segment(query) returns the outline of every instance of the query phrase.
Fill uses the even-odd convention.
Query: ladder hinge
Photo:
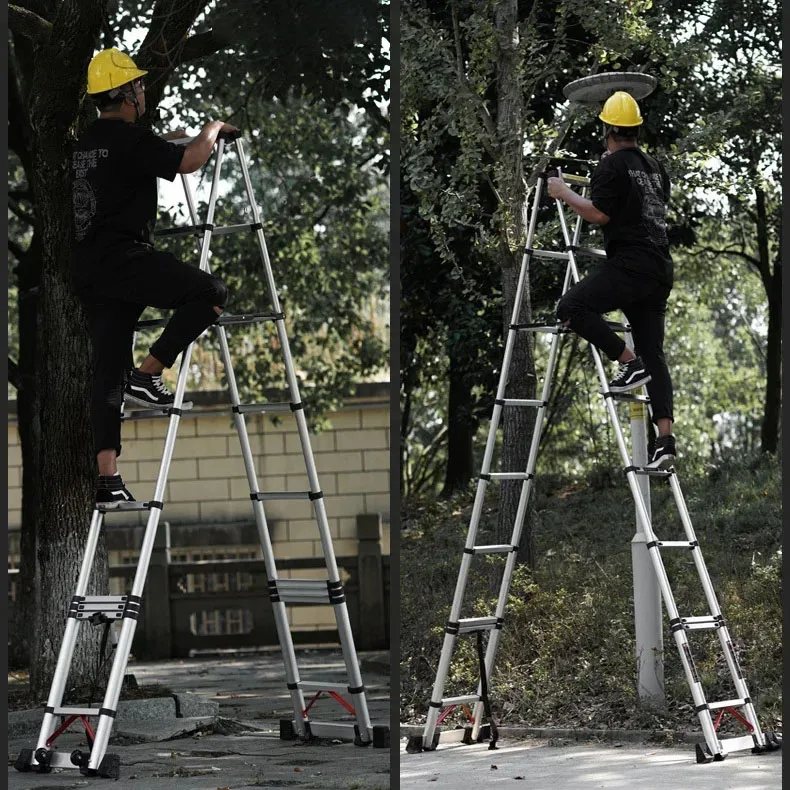
[[[138,620],[141,601],[141,596],[128,595],[126,605],[122,614],[122,618]]]
[[[100,708],[98,712],[98,716],[107,716],[112,718],[116,718],[116,711],[111,709],[105,708]]]
[[[255,223],[250,224],[250,230],[252,231],[263,230],[263,224],[259,222]]]
[[[464,547],[463,552],[463,553],[472,555],[476,554],[474,548],[470,548]]]
[[[287,689],[293,691],[293,690],[297,690],[299,688],[299,684],[297,683],[287,683]]]
[[[709,710],[709,707],[707,703],[694,707],[695,712],[699,713],[706,710]]]
[[[669,623],[670,627],[670,631],[673,633],[680,630],[684,630],[684,627],[681,618],[672,618]]]
[[[442,704],[443,703],[439,702],[430,701],[429,704],[430,707],[435,708],[441,709],[442,708]]]
[[[309,492],[308,497],[311,501],[322,499],[324,495],[322,491],[317,491],[319,492]]]
[[[646,543],[646,547],[648,550],[652,548],[656,547],[660,545],[660,541],[656,540]]]
[[[150,508],[155,508],[161,510],[163,510],[163,502],[159,501],[151,501],[148,503]]]
[[[689,548],[692,550],[698,547],[699,545],[698,541],[696,540],[692,541],[691,540]]]
[[[290,404],[290,408],[292,412],[296,412],[296,411],[304,409],[304,405],[303,402],[298,402],[300,403]]]
[[[351,694],[359,694],[364,693],[365,689],[364,685],[362,685],[358,687],[348,687],[348,693]]]
[[[489,481],[491,480],[491,475],[487,473],[482,473],[478,476],[480,480]]]
[[[457,635],[459,632],[459,622],[448,621],[445,628],[445,633],[450,634]]]
[[[504,618],[500,617],[501,618],[497,618],[497,621],[494,627],[496,631],[497,630],[501,630],[502,626],[504,622]]]

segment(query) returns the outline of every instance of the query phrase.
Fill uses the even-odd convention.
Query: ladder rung
[[[735,707],[742,706],[746,704],[746,699],[733,699],[731,700],[727,700],[709,703],[708,704],[708,708],[712,710],[731,707]]]
[[[136,502],[123,502],[119,504],[114,504],[110,505],[97,503],[97,508],[100,512],[107,513],[122,511],[133,511],[150,510],[151,506],[149,502],[134,501]]]
[[[563,334],[568,333],[571,331],[558,324],[554,324],[550,325],[537,323],[527,323],[525,324],[512,324],[509,328],[519,331],[538,332],[550,334]]]
[[[674,470],[668,470],[644,467],[628,467],[627,472],[633,471],[635,473],[639,475],[643,475],[659,477],[669,477],[674,474]]]
[[[211,235],[221,235],[243,231],[258,230],[250,223],[245,223],[226,226],[216,227],[209,229],[202,225],[186,225],[163,229],[155,232],[155,236],[160,237],[174,237],[193,234],[198,234],[210,229]]]
[[[447,707],[455,705],[460,705],[464,704],[477,703],[480,699],[479,695],[466,695],[454,697],[443,698],[441,701],[442,707]]]
[[[295,603],[308,603],[312,604],[331,603],[341,603],[346,599],[341,581],[334,582],[318,579],[278,579],[268,582],[270,597],[274,602],[280,602],[288,604]]]
[[[100,708],[64,707],[56,707],[54,710],[54,715],[65,715],[88,716],[99,716],[99,712]]]
[[[529,399],[506,399],[508,398],[502,400],[501,405],[507,406],[526,407],[541,407],[545,405],[543,400]]]
[[[590,183],[590,179],[589,177],[572,174],[562,173],[562,179],[567,183],[582,186],[588,186]]]
[[[683,626],[686,630],[716,630],[722,623],[722,621],[709,615],[707,616],[681,617],[680,619]]]
[[[657,545],[661,548],[681,548],[690,549],[698,547],[698,543],[690,541],[656,541]]]
[[[240,314],[238,315],[224,314],[219,317],[216,324],[221,326],[246,324],[265,321],[271,321],[282,320],[284,317],[284,313],[260,312],[258,313]]]
[[[498,622],[498,618],[494,616],[492,617],[486,617],[459,619],[458,624],[458,634],[467,633],[485,630],[491,630],[495,628]]]
[[[295,492],[279,491],[281,492],[256,492],[250,496],[259,501],[286,500],[309,500],[312,492],[307,491]]]
[[[564,260],[567,261],[569,257],[568,252],[559,252],[555,251],[531,249],[531,255],[537,258],[554,259]]]
[[[348,692],[348,684],[307,681],[302,680],[297,684],[301,689],[311,691],[339,691]]]
[[[640,395],[634,395],[630,393],[618,393],[610,392],[608,396],[615,400],[630,402],[650,403],[650,399],[648,396]],[[602,391],[601,394],[605,394]]]
[[[472,550],[474,554],[483,554],[506,553],[513,551],[515,547],[511,544],[494,544],[490,545],[486,545],[474,546]]]
[[[291,412],[291,402],[273,402],[271,403],[254,404],[244,405],[240,405],[234,410],[242,414],[252,413],[275,412]]]
[[[731,738],[720,739],[721,746],[726,753],[729,753],[742,750],[754,748],[755,745],[754,738],[750,735]]]
[[[171,416],[175,407],[164,407],[155,409],[137,409],[127,412],[122,413],[121,420],[126,421],[141,419],[160,418],[167,418]],[[193,402],[188,402],[180,407],[181,412],[191,410],[193,406]]]
[[[499,473],[490,473],[486,476],[492,480],[526,480],[532,477],[529,473],[523,472],[501,472]]]

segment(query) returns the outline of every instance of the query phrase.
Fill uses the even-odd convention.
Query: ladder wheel
[[[120,759],[119,755],[113,754],[106,754],[100,763],[97,772],[98,776],[105,778],[119,779],[120,773]]]
[[[372,742],[372,740],[368,740],[366,741],[362,739],[360,731],[359,726],[355,724],[354,727],[355,736],[353,741],[355,746],[365,747],[369,746]]]
[[[52,752],[42,747],[35,751],[35,758],[38,764],[36,768],[37,772],[42,773],[47,773],[51,772],[51,764]]]
[[[32,770],[32,766],[33,750],[28,748],[21,750],[14,763],[14,767],[17,771],[24,772],[28,772]]]
[[[710,755],[707,749],[707,746],[703,746],[699,744],[695,744],[696,760],[697,764],[705,764],[711,762],[713,758]]]
[[[87,767],[90,759],[90,753],[79,750],[75,750],[71,753],[70,758],[72,764],[78,767]]]

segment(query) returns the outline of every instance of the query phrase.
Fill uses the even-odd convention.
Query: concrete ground
[[[129,664],[129,669],[140,685],[161,684],[176,692],[192,692],[220,703],[220,718],[211,723],[177,719],[117,724],[107,752],[121,756],[121,779],[109,785],[115,790],[242,790],[265,787],[340,790],[383,790],[390,787],[390,750],[336,742],[307,744],[279,739],[279,719],[292,717],[279,653]],[[21,749],[35,747],[35,736],[15,736],[8,741],[8,789],[15,790],[68,790],[111,781],[84,777],[76,770],[54,770],[48,774],[15,771],[12,764]],[[386,654],[362,653],[360,657],[372,723],[389,725],[389,662]],[[301,651],[298,660],[303,679],[345,682],[345,669],[340,652]],[[317,721],[350,721],[346,712],[333,701],[321,698],[311,711]],[[83,735],[67,733],[57,742],[60,752],[86,746]],[[172,738],[182,721],[191,732]]]
[[[574,743],[566,746],[550,746],[546,740],[501,740],[497,751],[489,751],[486,744],[440,746],[436,751],[413,754],[405,754],[405,739],[401,739],[400,790],[467,790],[474,788],[499,786],[537,790],[634,790],[781,790],[781,750],[756,756],[746,752],[731,755],[724,761],[697,765],[693,747],[685,746],[668,748],[647,745]]]

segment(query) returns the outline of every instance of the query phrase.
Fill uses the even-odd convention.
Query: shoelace
[[[165,395],[170,396],[171,394],[167,387],[164,383],[162,379],[161,375],[154,375],[151,380],[155,388],[160,393]]]

